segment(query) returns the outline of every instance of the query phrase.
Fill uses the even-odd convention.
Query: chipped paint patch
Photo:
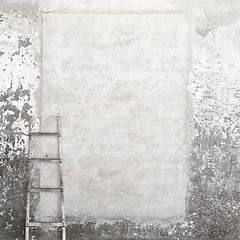
[[[189,92],[192,98],[193,108],[192,107],[193,115],[192,124],[194,128],[194,138],[192,144],[190,163],[190,192],[188,216],[195,224],[193,233],[196,238],[205,240],[222,239],[238,239],[240,235],[239,222],[240,199],[239,194],[239,177],[240,165],[239,158],[240,128],[239,112],[240,100],[238,96],[240,91],[239,68],[240,59],[239,55],[240,31],[239,33],[240,20],[233,25],[226,27],[220,27],[212,32],[204,39],[196,35],[194,36],[193,47],[193,70],[190,76],[188,87]]]
[[[18,46],[19,48],[23,47],[26,48],[32,44],[33,43],[31,43],[29,38],[25,38],[24,40],[20,39],[18,41]]]
[[[40,75],[39,66],[40,47],[38,29],[38,15],[30,13],[26,14],[13,12],[9,13],[0,13],[0,54],[1,58],[0,65],[0,77],[1,81],[0,100],[0,151],[1,155],[0,162],[0,180],[1,184],[0,195],[0,211],[1,215],[0,228],[0,239],[22,239],[25,219],[25,212],[26,172],[27,174],[26,161],[27,139],[26,135],[28,131],[29,117],[32,116],[36,117],[37,111],[35,93],[38,88]]]

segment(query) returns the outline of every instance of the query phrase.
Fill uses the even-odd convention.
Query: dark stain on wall
[[[23,39],[19,39],[18,42],[18,46],[19,48],[23,47],[26,48],[32,44],[29,39],[30,38],[24,38],[26,39],[21,40]]]
[[[20,239],[24,237],[25,214],[26,193],[27,157],[25,141],[20,133],[18,128],[14,127],[14,123],[24,114],[26,123],[29,124],[29,118],[31,113],[28,105],[23,107],[22,109],[18,109],[13,103],[14,100],[25,99],[29,99],[29,91],[22,91],[22,87],[21,84],[16,91],[12,91],[11,86],[6,92],[2,92],[0,96],[0,101],[4,103],[3,107],[0,110],[0,123],[1,121],[0,144],[1,151],[0,160],[0,212],[1,216],[0,227],[0,239]]]
[[[0,176],[1,180],[0,193],[1,191],[0,206],[1,217],[0,226],[0,235],[1,239],[16,239],[23,236],[24,222],[25,215],[26,187],[26,159],[24,150],[19,154],[14,156],[11,143],[14,142],[17,144],[22,141],[20,137],[12,134],[1,133],[0,141],[5,143],[5,147],[4,152],[1,156],[0,165]]]
[[[221,134],[213,133],[208,134],[196,124],[194,128],[198,130],[198,135],[194,140],[192,145],[193,149],[191,156],[191,161],[190,170],[192,187],[190,193],[188,213],[188,221],[193,221],[194,227],[191,231],[194,237],[190,238],[191,239],[213,240],[222,239],[230,240],[239,239],[240,233],[240,227],[239,208],[240,204],[239,183],[239,174],[240,172],[238,160],[239,157],[236,150],[228,139],[224,140]]]
[[[0,14],[0,23],[4,21],[3,14]]]

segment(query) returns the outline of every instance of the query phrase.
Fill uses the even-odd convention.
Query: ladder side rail
[[[28,224],[30,219],[30,191],[31,171],[31,161],[28,160],[28,171],[27,188],[27,198],[26,215],[26,223],[25,236],[25,240],[29,240],[29,228]],[[28,159],[31,159],[32,157],[32,117],[30,117],[29,137],[29,150]]]
[[[62,240],[66,240],[66,234],[65,221],[64,204],[64,196],[63,185],[63,181],[62,158],[61,140],[61,127],[60,118],[61,117],[57,116],[58,134],[58,151],[60,162],[59,161],[60,177],[60,187],[62,191],[61,192],[61,205],[62,223]]]

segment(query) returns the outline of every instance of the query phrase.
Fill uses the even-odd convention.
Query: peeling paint
[[[0,64],[0,77],[1,81],[0,100],[0,181],[0,211],[1,215],[0,228],[0,239],[21,239],[23,233],[25,217],[26,187],[26,177],[27,169],[26,162],[28,139],[26,135],[28,131],[29,119],[30,116],[36,116],[37,110],[36,100],[34,95],[39,85],[39,62],[35,60],[38,58],[40,47],[37,27],[36,14],[31,14],[27,15],[19,13],[6,13],[2,12],[0,19],[0,29],[1,33],[0,38],[1,45],[0,50],[1,59]],[[28,42],[30,38],[32,43]]]
[[[195,223],[194,234],[197,239],[239,239],[240,234],[239,223],[240,198],[239,193],[239,173],[240,169],[239,158],[239,151],[238,147],[240,136],[239,128],[240,124],[239,117],[239,107],[240,101],[236,96],[240,89],[239,70],[239,49],[236,43],[236,37],[239,33],[240,21],[230,26],[218,28],[212,32],[204,39],[194,36],[193,53],[193,70],[190,76],[188,87],[189,92],[192,98],[193,108],[192,106],[193,115],[192,124],[194,128],[195,135],[192,144],[190,164],[191,183],[188,216]]]
[[[30,38],[25,38],[24,40],[20,39],[18,41],[18,46],[19,48],[23,47],[26,48],[31,45],[32,45],[32,44],[29,39]]]

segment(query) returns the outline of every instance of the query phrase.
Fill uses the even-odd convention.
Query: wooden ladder
[[[42,132],[32,132],[32,118],[30,118],[29,139],[29,147],[28,170],[27,193],[26,219],[25,240],[29,240],[29,228],[31,227],[48,226],[52,226],[61,227],[62,229],[62,240],[66,240],[66,229],[65,225],[64,204],[64,199],[63,182],[62,165],[61,142],[60,122],[60,118],[61,117],[57,116],[57,122],[58,130],[56,133]],[[30,222],[30,194],[33,192],[59,192],[61,195],[61,222]],[[31,179],[31,164],[35,162],[52,162],[59,163],[60,179],[60,188],[32,188],[30,183]],[[58,137],[58,158],[33,158],[32,155],[32,137],[35,136],[54,136]]]

